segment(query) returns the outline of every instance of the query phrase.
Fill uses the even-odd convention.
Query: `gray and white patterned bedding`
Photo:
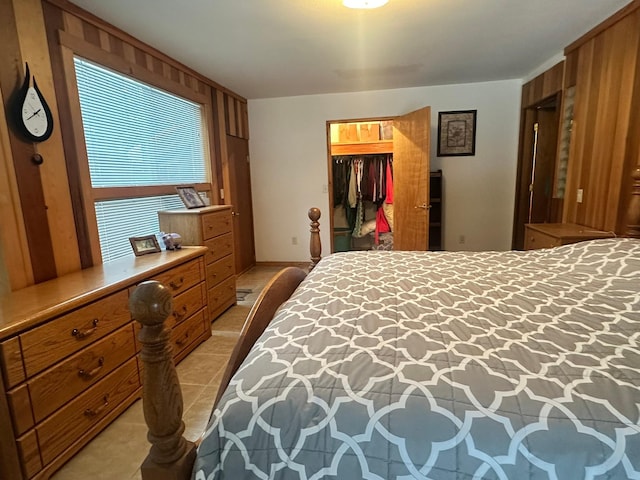
[[[195,479],[357,479],[640,479],[640,240],[597,240],[548,250],[479,253],[357,252],[336,254],[325,258],[278,313],[230,384],[212,418],[199,450],[193,474]]]

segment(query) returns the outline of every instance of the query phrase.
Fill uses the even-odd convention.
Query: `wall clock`
[[[15,125],[19,133],[26,139],[34,143],[46,141],[51,135],[53,131],[53,117],[49,106],[41,92],[34,77],[33,78],[33,86],[30,85],[31,77],[28,65],[26,63],[26,70],[24,82],[16,94],[14,104],[14,113]],[[42,163],[42,157],[36,152],[31,159],[38,164]]]

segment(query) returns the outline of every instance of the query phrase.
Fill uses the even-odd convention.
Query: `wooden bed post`
[[[141,467],[142,480],[182,480],[190,477],[196,453],[196,446],[182,437],[185,427],[182,420],[183,400],[169,342],[171,332],[164,324],[172,309],[172,301],[170,291],[156,280],[139,283],[130,298],[129,307],[133,316],[142,326],[138,338],[142,345],[140,357],[143,363],[143,408],[145,420],[149,429],[147,437],[152,446]]]
[[[640,166],[637,166],[632,174],[632,187],[631,196],[627,212],[627,229],[625,233],[629,237],[640,238]]]
[[[321,213],[319,209],[315,207],[308,210],[308,216],[311,221],[311,229],[310,244],[311,262],[309,270],[313,269],[321,259],[321,241],[319,233],[319,220]]]

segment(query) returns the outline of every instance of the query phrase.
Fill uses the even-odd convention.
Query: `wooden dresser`
[[[193,247],[180,250],[127,258],[70,274],[11,293],[0,298],[0,383],[2,387],[0,402],[0,479],[46,479],[141,395],[141,378],[136,335],[137,323],[132,320],[128,307],[129,295],[139,282],[152,279],[162,282],[173,294],[173,312],[169,321],[172,329],[171,340],[177,362],[211,334],[210,323],[206,315],[207,305],[205,270],[205,247]]]
[[[191,209],[183,209],[158,212],[160,229],[166,233],[176,233],[181,234],[183,245],[204,245],[209,249],[206,257],[206,273],[208,289],[208,302],[210,319],[214,320],[228,308],[236,303],[236,290],[232,212],[232,206],[223,205]]]
[[[525,224],[525,241],[524,246],[525,250],[529,250],[543,248],[548,248],[575,243],[582,241],[603,238],[610,238],[615,236],[613,232],[606,232],[575,224],[559,223],[543,223],[539,224]]]

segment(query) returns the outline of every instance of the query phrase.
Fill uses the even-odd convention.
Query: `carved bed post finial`
[[[140,357],[143,363],[143,410],[148,429],[148,439],[152,446],[141,468],[142,480],[175,480],[183,478],[189,478],[195,457],[195,445],[182,436],[185,428],[182,419],[183,401],[178,378],[173,360],[170,342],[170,331],[164,324],[172,309],[172,300],[170,291],[157,281],[147,281],[139,284],[130,297],[129,306],[132,316],[143,326],[138,336],[142,346]]]
[[[319,232],[319,220],[321,213],[318,208],[312,207],[308,212],[308,216],[311,221],[310,225],[311,227],[310,246],[311,262],[309,270],[312,270],[321,259],[321,242]]]
[[[631,195],[627,212],[627,223],[626,236],[631,237],[640,238],[640,166],[637,166],[632,173],[632,188]]]

